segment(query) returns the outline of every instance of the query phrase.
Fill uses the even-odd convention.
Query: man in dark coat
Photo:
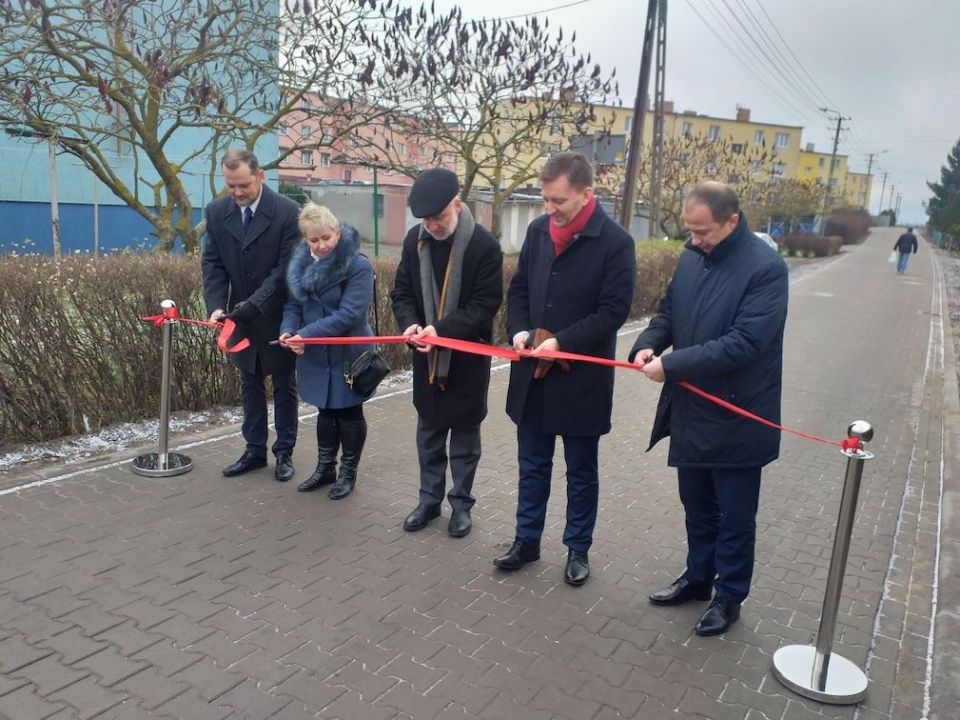
[[[396,322],[418,351],[413,353],[413,400],[419,416],[416,434],[420,471],[419,503],[403,522],[405,531],[418,531],[440,515],[448,461],[447,442],[449,436],[449,463],[453,486],[448,495],[452,511],[447,532],[453,537],[464,537],[472,529],[471,510],[475,502],[472,488],[481,453],[480,426],[487,413],[487,397],[491,362],[490,357],[422,345],[421,338],[436,336],[483,343],[492,342],[494,318],[503,300],[502,252],[496,239],[473,219],[468,207],[460,201],[458,177],[451,171],[437,167],[421,174],[410,189],[409,204],[412,215],[423,220],[406,235],[391,297]]]
[[[740,615],[740,605],[748,595],[753,570],[757,512],[762,467],[779,456],[780,431],[730,411],[676,384],[684,380],[708,393],[774,423],[780,423],[783,341],[788,299],[788,270],[778,254],[755,237],[742,215],[736,193],[723,183],[708,182],[698,185],[685,200],[682,216],[690,237],[655,317],[635,342],[629,357],[649,379],[664,383],[649,446],[670,435],[668,465],[678,468],[679,492],[685,512],[688,549],[686,571],[670,586],[649,595],[655,605],[679,605],[692,600],[714,600],[694,628],[698,635],[721,635]]]
[[[268,430],[265,376],[272,375],[276,440],[271,449],[276,458],[275,478],[281,481],[289,480],[294,474],[292,454],[296,442],[298,422],[298,397],[295,374],[295,355],[279,345],[267,344],[277,339],[287,294],[285,274],[289,259],[300,238],[298,223],[299,208],[295,202],[274,192],[264,184],[265,175],[254,154],[243,150],[230,150],[222,159],[222,170],[228,193],[208,204],[205,212],[206,236],[202,254],[202,268],[205,302],[211,321],[227,316],[238,323],[231,343],[247,337],[251,343],[247,349],[227,355],[240,370],[243,411],[242,433],[247,446],[240,459],[222,471],[225,476],[232,477],[266,466]]]
[[[916,236],[913,232],[912,227],[908,227],[906,232],[899,237],[894,246],[894,250],[898,253],[897,262],[897,270],[898,274],[903,274],[906,270],[910,254],[916,254],[918,249],[918,241]]]
[[[612,359],[616,348],[616,333],[628,317],[636,282],[636,255],[634,239],[601,209],[592,192],[593,170],[585,155],[568,151],[552,156],[540,174],[546,214],[530,223],[508,292],[507,333],[515,349],[557,350]],[[600,437],[610,431],[614,380],[614,368],[586,362],[557,363],[527,358],[511,366],[506,412],[517,425],[519,478],[515,542],[509,551],[492,562],[503,570],[515,570],[538,558],[550,489],[556,438],[562,436],[566,466],[567,504],[563,543],[569,548],[564,580],[577,587],[589,578],[588,554],[596,521],[599,493],[598,451]]]

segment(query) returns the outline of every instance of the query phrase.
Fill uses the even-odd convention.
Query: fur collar
[[[360,245],[360,236],[354,228],[341,223],[341,237],[334,251],[332,260],[325,262],[316,262],[311,254],[306,240],[302,240],[295,249],[287,270],[287,280],[289,291],[298,302],[304,303],[312,296],[319,296],[323,291],[344,281],[347,277],[354,260],[359,255]]]

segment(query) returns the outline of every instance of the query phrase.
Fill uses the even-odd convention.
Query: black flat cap
[[[457,174],[445,168],[432,168],[420,174],[413,183],[409,196],[408,202],[412,215],[417,218],[431,217],[440,214],[444,209],[458,194],[460,189]]]

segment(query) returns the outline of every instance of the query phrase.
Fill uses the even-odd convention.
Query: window
[[[756,130],[755,133],[755,139],[754,141],[755,145],[765,145],[765,130]]]
[[[713,160],[709,160],[706,164],[705,169],[707,173],[712,174],[716,174],[717,170],[717,163]]]
[[[778,162],[771,165],[771,176],[776,177],[784,177],[786,171],[786,167],[785,163]]]
[[[312,151],[301,151],[301,165],[308,166],[313,166],[313,155]]]
[[[719,125],[709,125],[708,137],[710,141],[717,141],[720,137],[721,129]]]
[[[330,167],[331,161],[331,155],[328,153],[320,153],[320,167],[325,168]]]
[[[308,111],[312,110],[313,106],[311,101],[306,98],[302,98],[301,109],[304,111]]]
[[[343,174],[343,181],[346,183],[350,183],[352,180],[352,171],[349,169],[344,169]]]
[[[398,155],[402,157],[407,155],[407,147],[406,143],[401,142],[396,145]]]
[[[287,122],[281,121],[279,124],[279,129],[281,134],[285,136],[289,136],[289,126]]]
[[[358,140],[356,136],[352,135],[349,138],[349,143],[348,143],[350,147],[357,147],[358,145]]]
[[[780,148],[788,148],[790,144],[790,133],[776,133],[775,138],[775,147]]]
[[[624,133],[628,133],[632,132],[633,118],[632,116],[629,116],[624,119]]]
[[[447,164],[451,164],[455,163],[456,159],[455,155],[452,153],[444,153],[444,162]]]
[[[832,168],[833,170],[837,170],[839,168],[840,164],[840,160],[836,158],[832,160]]]
[[[762,169],[760,161],[752,161],[751,164],[751,174],[756,175],[760,174]]]
[[[861,178],[860,179],[860,186],[863,187],[867,185],[867,178],[865,177]]]
[[[301,137],[307,139],[312,137],[313,130],[312,126],[308,125],[304,125],[302,128]]]
[[[693,134],[693,129],[692,122],[687,121],[683,123],[683,137],[691,137]]]
[[[743,153],[744,149],[744,145],[741,143],[732,143],[731,148],[732,152],[738,154]]]
[[[837,183],[837,178],[831,178],[829,181],[828,185],[831,190],[836,187]]]
[[[329,146],[332,140],[332,138],[330,134],[326,132],[321,132],[321,145]]]

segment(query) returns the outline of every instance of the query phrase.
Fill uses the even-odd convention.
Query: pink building
[[[306,94],[278,127],[279,145],[281,152],[294,149],[279,165],[280,181],[304,185],[337,183],[356,184],[374,183],[374,165],[377,169],[377,181],[386,184],[410,185],[420,169],[441,166],[456,170],[456,156],[452,149],[435,139],[424,136],[418,129],[424,122],[413,116],[391,117],[375,108],[356,107],[347,102]]]

